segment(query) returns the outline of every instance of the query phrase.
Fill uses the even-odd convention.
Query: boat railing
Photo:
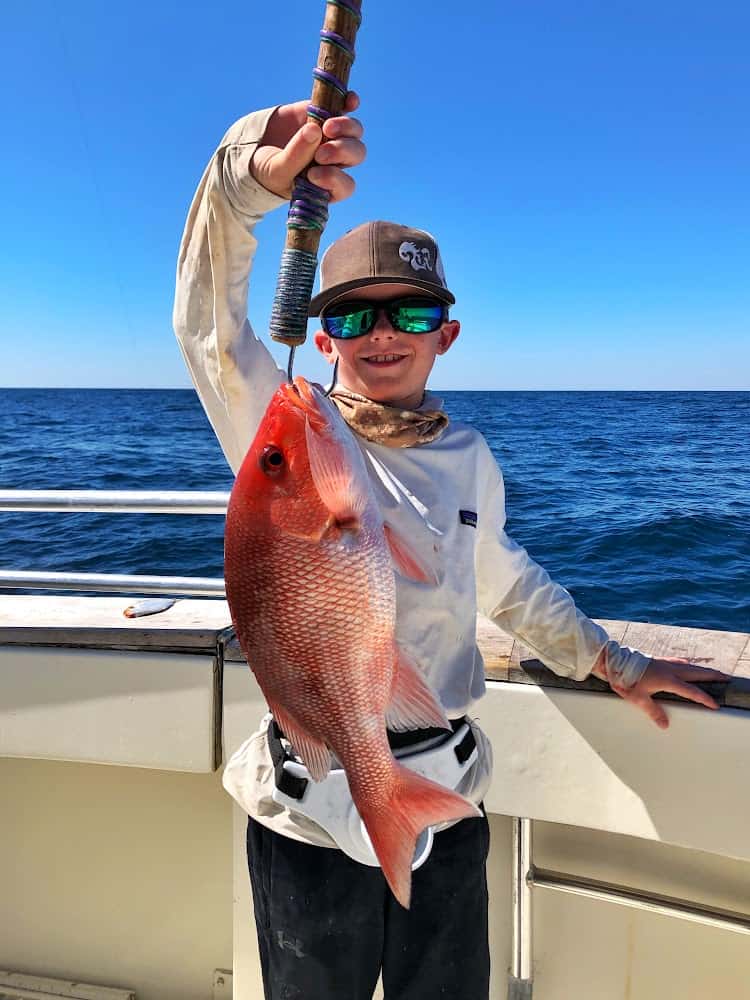
[[[1,490],[0,495],[0,512],[37,512],[199,515],[225,515],[230,493],[215,491],[162,491],[52,490]],[[223,578],[206,577],[21,571],[14,570],[0,570],[0,590],[59,590],[98,593],[128,593],[223,598],[225,594]]]

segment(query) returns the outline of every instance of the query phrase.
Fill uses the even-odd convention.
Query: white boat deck
[[[182,600],[155,617],[126,619],[121,612],[134,598],[9,596],[0,597],[0,778],[3,791],[0,915],[0,969],[134,991],[137,1000],[189,1000],[232,995],[239,1000],[261,997],[243,846],[245,820],[220,787],[220,763],[247,735],[264,709],[262,698],[232,639],[228,609],[220,600]],[[488,694],[476,711],[496,750],[495,776],[487,801],[494,836],[489,871],[492,900],[493,999],[531,995],[540,1000],[679,997],[683,1000],[750,997],[745,974],[750,930],[750,802],[747,795],[746,758],[750,725],[750,636],[626,623],[606,623],[612,634],[648,652],[686,656],[732,673],[732,681],[712,687],[724,707],[717,714],[678,702],[669,707],[672,726],[665,734],[594,680],[580,686],[551,675],[487,622],[477,627],[487,665]],[[522,938],[513,936],[513,876],[520,873],[535,883],[517,913]],[[530,826],[513,819],[523,816],[533,824],[533,858],[514,864]],[[666,896],[698,908],[673,919]]]

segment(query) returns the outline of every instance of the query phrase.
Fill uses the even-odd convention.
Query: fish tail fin
[[[482,815],[478,807],[457,793],[417,774],[408,768],[394,762],[394,780],[391,792],[385,802],[359,806],[361,816],[388,884],[395,897],[404,908],[409,908],[411,887],[411,866],[418,837],[425,828],[445,822]]]

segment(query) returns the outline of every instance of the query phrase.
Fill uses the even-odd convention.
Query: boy
[[[668,724],[664,710],[650,695],[668,690],[715,709],[716,702],[689,681],[719,679],[724,675],[677,660],[653,660],[612,642],[505,532],[503,479],[482,436],[469,427],[448,423],[439,400],[424,388],[436,357],[450,350],[461,329],[447,310],[453,303],[434,239],[423,231],[383,222],[359,226],[336,242],[321,261],[321,291],[313,300],[310,314],[322,316],[314,345],[331,362],[339,360],[338,381],[332,398],[360,440],[381,506],[395,528],[426,554],[440,540],[442,583],[431,590],[398,578],[397,640],[422,667],[451,720],[461,720],[484,692],[482,663],[473,639],[477,607],[528,646],[554,671],[581,679],[593,670],[664,729]],[[426,1000],[439,996],[467,1000],[487,1000],[489,984],[485,866],[488,846],[487,818],[464,820],[436,834],[429,860],[413,874],[412,907],[405,912],[388,893],[380,870],[351,861],[313,820],[274,801],[273,731],[267,719],[236,755],[232,772],[240,774],[238,798],[249,812],[248,855],[266,999],[271,1000],[370,1000],[381,968],[387,1000]],[[355,185],[344,169],[361,163],[365,154],[360,123],[348,116],[331,119],[322,128],[305,120],[306,101],[251,114],[231,127],[208,166],[191,207],[180,252],[174,320],[176,333],[198,392],[232,469],[237,472],[273,392],[285,377],[252,332],[246,317],[247,280],[256,243],[251,231],[263,214],[288,200],[294,176],[311,162],[310,180],[330,191],[334,201],[350,196]],[[457,791],[480,804],[491,775],[491,750],[479,727],[471,723],[479,754]],[[407,733],[413,751],[434,743],[434,732]],[[358,98],[350,93],[345,111],[355,111]]]

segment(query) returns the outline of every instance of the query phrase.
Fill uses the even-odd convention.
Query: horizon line
[[[609,388],[605,387],[587,388],[578,387],[534,388],[529,387],[517,388],[445,388],[427,386],[433,392],[593,392],[686,392],[710,392],[750,393],[750,388],[705,387],[701,388],[649,388],[627,387]],[[0,391],[11,390],[102,391],[163,391],[197,392],[193,386],[123,386],[111,385],[95,386],[85,385],[79,386],[9,385],[0,387]]]

